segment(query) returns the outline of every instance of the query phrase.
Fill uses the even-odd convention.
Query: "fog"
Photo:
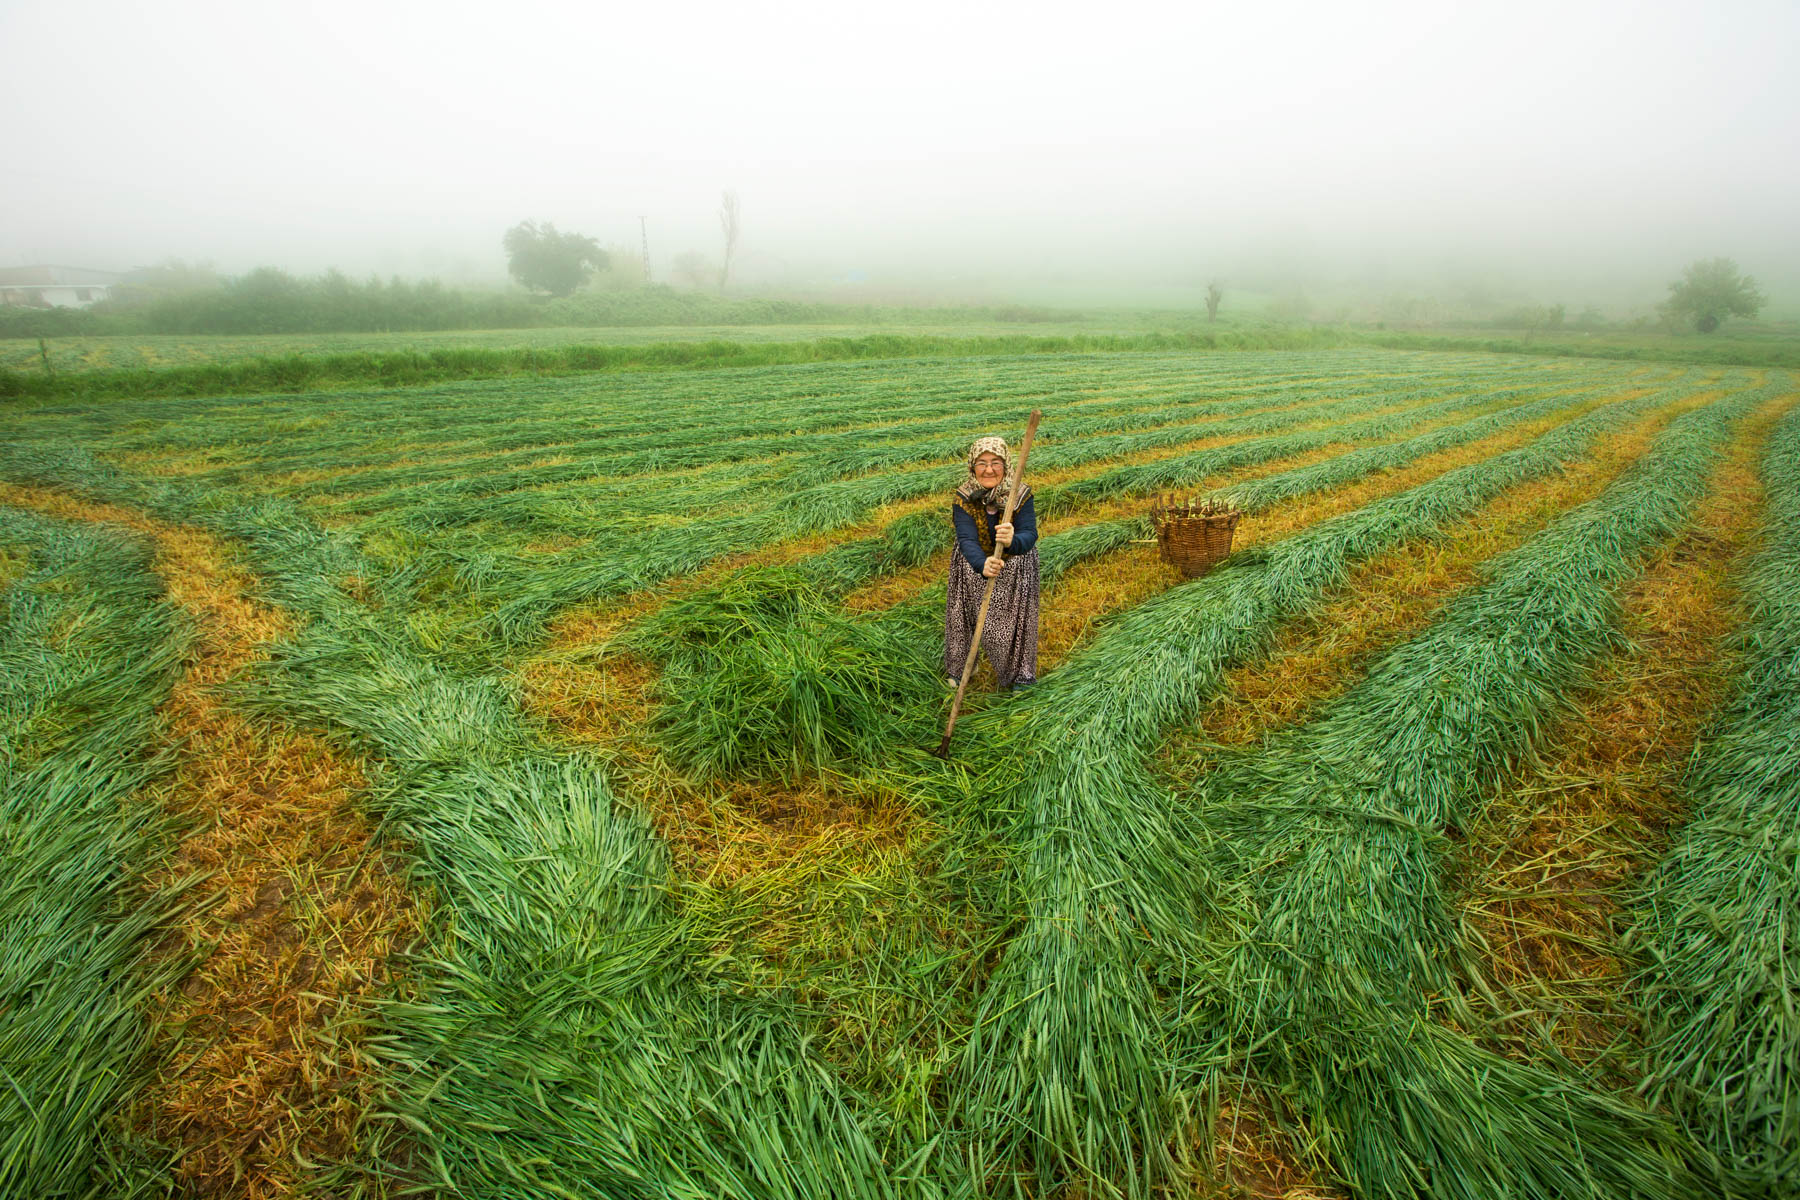
[[[209,261],[228,274],[261,264],[503,283],[502,232],[522,219],[548,220],[635,255],[645,217],[653,276],[667,281],[679,252],[720,257],[719,194],[729,187],[742,198],[739,287],[807,290],[855,287],[937,298],[1156,296],[1221,278],[1245,290],[1463,290],[1620,307],[1652,302],[1688,259],[1730,254],[1782,308],[1800,312],[1800,154],[1795,154],[1800,7],[1789,0],[1711,4],[1007,4],[677,3],[579,10],[566,5],[142,3],[0,0],[5,153],[0,166],[0,264],[50,263],[119,270],[172,258]]]

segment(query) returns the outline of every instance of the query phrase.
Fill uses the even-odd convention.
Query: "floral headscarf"
[[[967,455],[967,477],[956,490],[956,497],[974,504],[997,509],[1003,508],[1009,490],[1014,484],[1014,464],[1005,440],[997,436],[988,436],[975,440]],[[987,452],[996,455],[1007,465],[1001,483],[991,488],[985,487],[978,482],[974,472],[975,460]],[[1020,492],[1014,507],[1022,506],[1031,493],[1027,485]]]

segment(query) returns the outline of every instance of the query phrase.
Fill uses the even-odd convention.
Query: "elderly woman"
[[[1029,487],[1023,489],[1015,502],[1012,522],[1001,521],[1013,480],[1012,457],[1002,437],[983,437],[974,443],[967,458],[968,476],[955,491],[951,512],[957,544],[950,561],[946,618],[945,668],[949,686],[956,687],[966,661],[988,579],[996,582],[980,640],[1002,688],[1021,688],[1036,682],[1036,648],[1039,612],[1039,577],[1036,524]]]

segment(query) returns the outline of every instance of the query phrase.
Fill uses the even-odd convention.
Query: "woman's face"
[[[1005,476],[1005,461],[991,452],[984,452],[975,459],[974,466],[974,474],[977,481],[984,487],[993,487],[998,485]]]

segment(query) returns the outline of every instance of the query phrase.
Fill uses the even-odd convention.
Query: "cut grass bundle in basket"
[[[1161,556],[1190,580],[1202,576],[1230,554],[1234,531],[1243,514],[1239,509],[1209,499],[1160,497],[1150,510]]]

